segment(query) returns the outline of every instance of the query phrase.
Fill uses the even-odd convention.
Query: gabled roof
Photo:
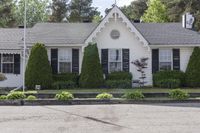
[[[22,40],[23,36],[23,29],[9,28],[0,28],[0,49],[20,49],[18,45],[19,41]]]
[[[28,34],[27,40],[27,44],[31,44],[37,42],[43,43],[47,45],[66,44],[64,45],[71,44],[83,44],[84,42],[94,29],[95,27],[96,29],[97,24],[93,23],[39,23],[35,25]]]
[[[133,25],[136,27],[149,43],[151,45],[192,45],[199,44],[200,46],[200,33],[199,33],[195,31],[183,28],[181,23],[134,23]]]

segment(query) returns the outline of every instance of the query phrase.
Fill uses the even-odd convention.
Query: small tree
[[[0,81],[2,81],[6,80],[5,74],[4,76],[1,72],[0,74]]]
[[[186,85],[190,87],[200,87],[200,59],[199,61],[200,57],[200,49],[199,47],[195,47],[189,61],[186,71]]]
[[[148,58],[141,58],[140,60],[136,60],[133,62],[131,63],[133,64],[137,67],[137,71],[141,73],[141,76],[140,79],[141,80],[140,83],[143,87],[146,82],[145,81],[146,76],[144,68],[145,69],[146,69],[148,64],[147,64],[146,60],[147,62]]]
[[[104,79],[103,78],[103,73],[102,68],[100,62],[99,55],[98,51],[97,44],[91,44],[91,43],[85,48],[83,60],[81,73],[79,83],[80,87],[87,88],[98,88],[102,86],[103,86]]]
[[[32,47],[28,63],[26,69],[25,75],[25,79],[26,87],[32,89],[36,86],[34,85],[41,85],[42,88],[47,88],[51,87],[52,79],[52,70],[50,65],[48,59],[47,51],[44,44],[41,44],[37,43]]]
[[[142,20],[145,22],[150,22],[161,23],[168,22],[169,20],[168,18],[166,6],[160,1],[162,0],[149,0],[148,7],[148,9],[147,9],[142,17]]]

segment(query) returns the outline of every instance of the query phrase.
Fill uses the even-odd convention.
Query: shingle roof
[[[23,29],[15,29],[9,28],[11,29],[4,28],[0,28],[0,49],[19,49],[19,48],[18,44],[21,39],[22,39],[23,35]]]
[[[89,23],[37,23],[33,28],[29,29],[27,29],[27,44],[32,44],[38,42],[44,43],[46,45],[53,46],[61,44],[63,45],[78,44],[83,44],[84,42],[87,38],[94,30],[97,26],[99,24]],[[133,23],[133,24],[139,31],[149,43],[151,45],[200,45],[200,34],[197,32],[190,30],[182,28],[182,27],[181,23]],[[20,49],[19,44],[23,44],[23,29],[12,29],[0,28],[0,49]]]
[[[199,33],[192,30],[187,29],[183,28],[181,23],[134,23],[133,25],[137,28],[144,37],[150,44],[151,45],[189,45],[200,44],[200,35]]]
[[[84,42],[91,33],[96,27],[99,24],[89,23],[38,23],[32,28],[28,35],[27,39],[27,43],[32,43],[39,42],[43,43],[47,45],[64,44],[83,44]]]

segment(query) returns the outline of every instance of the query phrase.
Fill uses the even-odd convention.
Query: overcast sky
[[[106,14],[104,12],[106,8],[110,8],[115,2],[115,0],[93,0],[93,5],[94,7],[98,7],[98,10],[101,11],[102,15]],[[129,5],[133,0],[117,0],[117,5],[120,7],[125,5]]]

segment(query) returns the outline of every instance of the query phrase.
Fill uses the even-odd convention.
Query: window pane
[[[160,62],[160,70],[171,70],[171,62]]]
[[[69,62],[61,62],[60,61],[59,66],[60,73],[64,73],[71,72],[71,63]]]
[[[159,61],[162,62],[171,62],[172,54],[172,50],[159,50]]]
[[[7,62],[10,63],[14,62],[13,54],[3,54],[3,58],[2,62],[5,63]]]
[[[122,56],[121,58],[122,51],[119,49],[110,49],[109,52],[109,58],[110,62],[121,62]]]
[[[121,62],[110,62],[110,72],[119,71],[123,70],[122,69],[121,66]]]
[[[3,69],[2,67],[3,73],[13,73],[13,63],[5,63],[2,65]]]
[[[59,49],[59,62],[71,62],[72,58],[72,50],[70,49]]]

